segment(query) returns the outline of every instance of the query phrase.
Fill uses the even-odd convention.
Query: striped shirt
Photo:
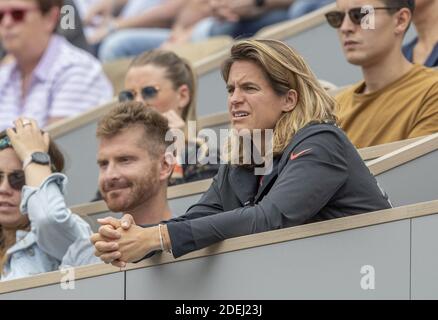
[[[35,119],[40,127],[44,127],[49,118],[61,118],[77,115],[89,109],[100,105],[111,100],[113,95],[112,86],[104,74],[99,61],[86,52],[73,46],[62,37],[57,35],[53,35],[46,50],[33,73],[28,91],[22,95],[22,76],[16,62],[0,66],[0,131],[13,126],[13,121],[22,116]]]

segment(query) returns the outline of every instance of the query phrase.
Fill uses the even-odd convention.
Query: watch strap
[[[35,161],[34,162],[34,157],[32,156],[36,153],[32,153],[31,155],[26,158],[23,162],[23,172],[26,168],[26,167],[32,163],[37,163],[41,165],[48,165],[50,166],[51,164],[50,157],[47,158],[49,158],[49,162],[47,164],[39,163]]]
[[[32,155],[28,156],[23,162],[23,172],[29,164],[32,163]]]

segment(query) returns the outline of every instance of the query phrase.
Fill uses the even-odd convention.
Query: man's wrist
[[[169,253],[172,253],[172,245],[170,239],[170,237],[167,226],[168,225],[164,224],[161,229],[163,238],[163,243],[165,251]]]

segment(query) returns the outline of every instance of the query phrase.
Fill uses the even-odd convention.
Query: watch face
[[[40,152],[36,152],[32,154],[32,161],[39,164],[49,164],[50,162],[50,158],[48,154],[46,153]]]

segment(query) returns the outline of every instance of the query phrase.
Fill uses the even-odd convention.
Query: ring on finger
[[[30,121],[27,119],[23,119],[22,122],[23,127],[29,125],[31,125],[31,121]]]

